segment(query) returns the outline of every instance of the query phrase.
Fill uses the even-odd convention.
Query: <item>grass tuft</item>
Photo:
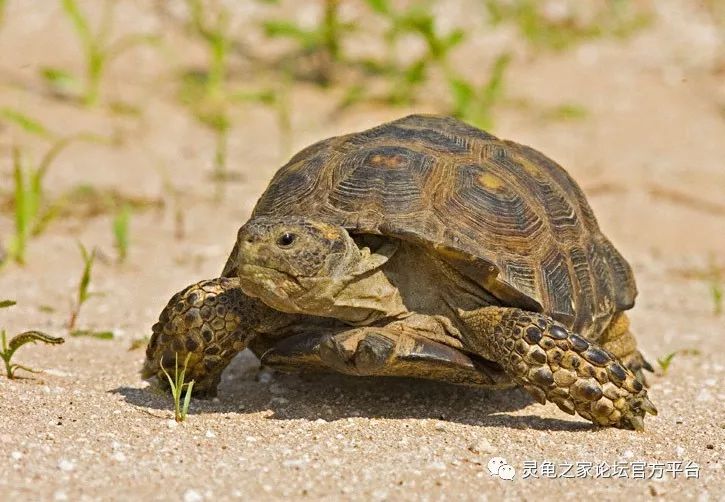
[[[63,96],[73,96],[79,98],[83,104],[90,107],[98,105],[101,99],[101,84],[108,67],[113,60],[129,50],[139,45],[157,44],[159,37],[147,34],[133,34],[122,37],[112,42],[108,41],[112,30],[115,1],[104,0],[102,18],[95,33],[87,16],[80,8],[76,0],[60,0],[63,13],[72,25],[77,38],[82,48],[84,56],[85,73],[82,85],[71,72],[58,68],[50,67],[42,68],[40,74],[54,93]]]
[[[667,374],[668,368],[669,370],[670,365],[674,358],[678,353],[678,351],[674,351],[664,356],[656,359],[658,364],[662,370],[663,374]]]
[[[175,412],[175,422],[182,422],[186,419],[191,399],[192,388],[194,384],[194,379],[190,382],[185,382],[185,375],[191,354],[187,354],[185,359],[183,368],[179,372],[178,363],[178,353],[175,353],[175,368],[173,380],[162,364],[161,368],[168,380],[171,390],[174,402]],[[182,403],[181,399],[184,392],[184,387],[186,387],[186,392]]]

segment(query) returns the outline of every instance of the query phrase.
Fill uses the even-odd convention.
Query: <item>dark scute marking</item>
[[[496,137],[484,131],[452,117],[448,117],[429,115],[417,115],[412,115],[396,120],[394,123],[398,125],[410,128],[426,128],[445,131],[452,135],[464,137],[470,137],[477,140],[486,141],[497,141]]]
[[[530,354],[531,359],[536,362],[540,364],[544,364],[547,360],[547,356],[545,352],[539,348],[538,348],[533,351]]]
[[[543,338],[539,343],[539,344],[543,349],[548,350],[552,349],[556,346],[554,341],[550,339],[546,338]]]
[[[161,358],[160,363],[162,367],[167,368],[174,368],[176,363],[176,353],[169,349],[164,352]]]
[[[349,153],[334,166],[334,185],[331,189],[328,200],[330,205],[337,210],[351,214],[363,212],[374,212],[380,215],[388,215],[390,219],[394,214],[407,213],[422,209],[424,205],[421,189],[424,186],[434,164],[433,158],[425,153],[396,146],[386,146],[364,149]],[[399,158],[400,165],[394,168],[382,168],[375,164],[371,164],[371,158]]]
[[[357,142],[367,143],[369,141],[388,140],[392,142],[419,142],[425,146],[432,149],[443,152],[456,153],[460,154],[467,153],[468,149],[464,141],[459,138],[452,137],[434,129],[418,129],[401,127],[392,122],[360,133]]]
[[[569,255],[574,274],[574,279],[578,287],[574,288],[577,293],[574,299],[576,311],[576,317],[572,327],[573,331],[582,332],[591,323],[593,315],[596,309],[595,300],[596,296],[591,278],[591,273],[587,256],[583,249],[578,246],[573,246],[569,251]]]
[[[602,397],[603,393],[602,389],[597,385],[587,382],[587,383],[579,385],[577,389],[580,396],[585,399],[589,401],[594,401],[599,399]]]
[[[525,338],[529,343],[533,344],[537,344],[542,337],[541,331],[535,326],[529,326],[526,330]]]
[[[581,352],[587,350],[589,347],[589,343],[578,335],[572,334],[568,339],[571,343],[573,347],[577,352]]]
[[[549,253],[542,262],[541,267],[543,273],[543,277],[552,315],[556,314],[574,317],[575,313],[572,308],[571,301],[573,290],[568,266],[566,258],[558,249],[554,248]]]
[[[316,199],[313,194],[319,183],[326,178],[320,173],[328,160],[328,155],[323,151],[312,157],[305,160],[303,166],[288,164],[284,166],[275,174],[268,187],[262,195],[254,209],[252,217],[267,215],[284,215],[296,210],[298,211],[304,207],[306,203]]]
[[[587,351],[582,352],[582,356],[586,359],[593,364],[599,365],[603,365],[610,361],[610,357],[603,351],[595,347],[590,347]]]
[[[212,340],[213,336],[213,332],[210,328],[206,327],[204,328],[203,328],[201,333],[204,340],[209,344]]]
[[[616,306],[617,310],[626,310],[632,308],[634,304],[637,292],[632,270],[629,264],[607,239],[603,235],[599,235],[599,248],[609,267],[614,288]]]
[[[640,392],[643,388],[642,383],[638,380],[635,379],[632,383],[632,386],[636,392]]]
[[[200,310],[200,316],[203,320],[207,321],[212,318],[213,314],[213,312],[212,308],[208,305],[204,305]],[[191,316],[188,322],[193,322],[194,318],[195,317]]]
[[[191,338],[187,338],[185,342],[185,346],[187,351],[189,352],[193,352],[197,349],[199,345],[197,341]]]
[[[546,367],[541,367],[534,372],[531,377],[532,381],[543,386],[549,386],[553,384],[554,380],[552,372]]]
[[[626,373],[623,367],[619,363],[614,363],[607,368],[611,377],[617,381],[623,381],[626,377]]]
[[[569,333],[565,329],[557,325],[554,325],[549,328],[549,336],[556,339],[568,339]]]

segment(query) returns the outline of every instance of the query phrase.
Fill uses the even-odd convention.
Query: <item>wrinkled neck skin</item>
[[[360,248],[351,237],[343,254],[329,255],[323,268],[324,272],[312,277],[296,277],[260,266],[241,263],[239,267],[242,288],[246,294],[258,298],[271,307],[283,312],[335,318],[351,325],[368,325],[380,319],[403,317],[408,314],[398,289],[391,283],[383,272],[382,267],[398,249],[398,242],[377,238],[377,245],[370,247],[362,243]]]

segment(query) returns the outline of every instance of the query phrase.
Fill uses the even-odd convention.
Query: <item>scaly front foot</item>
[[[642,382],[613,355],[594,342],[583,339],[547,316],[514,308],[486,307],[475,311],[460,312],[462,319],[473,333],[472,337],[482,355],[500,364],[507,373],[539,402],[543,404],[548,400],[554,402],[561,409],[570,414],[576,413],[598,425],[644,430],[644,413],[656,415],[657,411],[649,398]]]

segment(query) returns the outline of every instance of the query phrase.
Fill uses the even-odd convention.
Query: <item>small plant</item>
[[[40,233],[50,217],[50,213],[40,213],[43,206],[43,180],[50,166],[59,153],[69,144],[70,140],[66,138],[55,142],[43,157],[37,166],[27,169],[23,166],[20,149],[16,147],[13,150],[13,175],[14,191],[13,196],[15,220],[15,234],[10,243],[9,254],[18,264],[24,264],[27,244],[29,237]]]
[[[183,422],[186,418],[191,400],[191,396],[194,380],[187,383],[185,381],[185,375],[191,354],[187,354],[185,359],[183,368],[179,372],[178,363],[178,353],[175,353],[175,368],[173,380],[162,364],[161,368],[168,380],[174,401],[175,411],[175,422]],[[184,387],[186,387],[183,403],[181,401],[182,394],[184,393]]]
[[[112,224],[113,233],[115,241],[115,245],[118,255],[118,261],[122,263],[125,261],[128,253],[129,241],[129,231],[130,207],[126,204],[124,204],[114,218]]]
[[[81,101],[87,106],[94,106],[99,103],[101,95],[101,84],[105,73],[111,61],[137,45],[155,43],[159,37],[146,34],[136,34],[123,37],[113,42],[108,41],[113,22],[113,16],[114,2],[106,0],[104,4],[101,23],[96,33],[94,33],[86,16],[80,9],[75,0],[61,0],[61,4],[64,14],[72,24],[83,50],[85,59],[85,81],[82,89],[79,94]],[[79,87],[75,78],[71,73],[59,68],[42,68],[41,75],[51,87],[55,91],[62,95],[67,95],[69,91]]]
[[[78,243],[84,264],[82,274],[77,287],[76,298],[72,303],[70,317],[67,326],[67,328],[71,336],[88,336],[101,339],[112,339],[114,335],[112,331],[97,331],[81,329],[76,329],[76,323],[82,307],[88,299],[93,296],[97,296],[101,293],[94,293],[89,291],[93,266],[96,256],[96,252],[95,248],[89,253],[85,247],[80,243]]]
[[[323,0],[323,14],[318,25],[312,28],[308,29],[286,20],[273,20],[264,22],[263,27],[266,35],[271,38],[286,38],[292,40],[298,44],[298,49],[290,59],[300,61],[300,56],[310,56],[301,59],[303,63],[313,61],[314,68],[312,72],[307,72],[318,85],[327,86],[333,81],[336,66],[344,59],[341,48],[343,35],[353,30],[356,25],[341,22],[339,15],[340,0]]]
[[[546,3],[533,0],[513,0],[505,2],[498,0],[485,0],[484,4],[490,21],[494,26],[504,23],[513,24],[525,40],[534,47],[559,51],[568,49],[575,45],[585,41],[606,36],[627,37],[649,23],[650,15],[634,6],[635,2],[624,0],[616,0],[602,2],[603,6],[597,7],[592,19],[585,21],[577,10],[583,2],[572,2],[559,4],[564,9],[546,9]]]
[[[447,77],[453,73],[449,59],[451,51],[465,39],[465,32],[458,28],[444,34],[440,33],[433,14],[428,8],[429,2],[414,5],[403,11],[396,11],[389,0],[365,0],[369,8],[386,20],[389,26],[384,36],[387,47],[387,60],[381,65],[372,61],[367,62],[368,68],[384,72],[391,80],[391,85],[387,100],[390,104],[405,105],[413,102],[420,87],[426,82],[430,68],[439,67]],[[413,35],[421,38],[425,42],[426,52],[406,67],[400,68],[395,57],[395,51],[398,40],[407,35]]]
[[[27,331],[14,336],[8,343],[5,330],[0,330],[0,356],[4,363],[7,377],[10,379],[15,379],[15,372],[19,369],[35,373],[39,371],[16,363],[12,363],[11,361],[16,351],[25,344],[30,343],[42,342],[46,344],[62,344],[65,340],[59,337],[54,337],[38,331]],[[17,302],[10,300],[0,301],[0,308],[5,308],[13,306]]]
[[[511,62],[510,54],[501,54],[494,62],[487,82],[482,87],[477,88],[465,79],[453,76],[449,78],[449,86],[454,100],[452,114],[457,117],[483,129],[491,128],[493,120],[491,113],[494,106],[502,97],[505,72]]]
[[[556,121],[571,121],[584,119],[589,116],[589,111],[582,105],[574,103],[563,103],[544,112],[544,118]]]
[[[664,356],[656,359],[658,364],[662,370],[663,374],[666,374],[671,363],[675,356],[677,355],[678,351],[674,351]]]
[[[190,30],[205,44],[209,57],[209,69],[203,72],[195,71],[186,72],[182,77],[179,100],[188,107],[195,119],[212,131],[215,136],[215,149],[213,167],[213,178],[218,181],[224,181],[229,177],[226,168],[227,137],[231,124],[228,110],[229,104],[228,93],[226,87],[230,42],[228,31],[229,11],[220,7],[217,11],[214,20],[210,21],[211,16],[205,9],[205,3],[200,0],[187,0],[186,4],[189,12],[190,22]]]
[[[711,294],[713,302],[713,312],[717,317],[723,313],[723,287],[721,282],[717,279],[713,279],[710,286]]]

